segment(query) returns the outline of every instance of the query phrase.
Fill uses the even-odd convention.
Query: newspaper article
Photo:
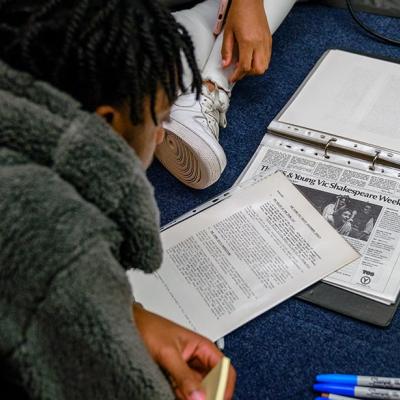
[[[389,305],[395,302],[400,286],[400,180],[394,179],[328,162],[317,160],[289,150],[266,145],[261,147],[255,159],[242,179],[243,182],[251,176],[267,171],[272,167],[276,167],[283,172],[338,233],[340,233],[363,257],[348,265],[329,276],[324,281],[355,292]],[[337,250],[332,246],[332,252]]]
[[[331,227],[280,172],[259,180],[255,180],[249,186],[237,190],[227,199],[165,230],[161,234],[164,251],[164,263],[156,274],[147,275],[139,271],[132,271],[128,273],[135,298],[148,309],[215,340],[262,313],[359,257],[358,253]],[[331,251],[332,246],[337,250],[333,255]]]

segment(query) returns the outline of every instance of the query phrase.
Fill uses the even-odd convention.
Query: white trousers
[[[173,13],[174,17],[187,29],[194,43],[196,59],[202,74],[203,81],[209,80],[215,83],[220,87],[227,91],[231,90],[233,85],[228,82],[228,78],[233,70],[233,66],[223,70],[221,64],[222,60],[221,53],[223,38],[223,32],[216,37],[213,33],[213,29],[217,16],[219,0],[206,0],[190,9],[180,11]],[[280,25],[291,9],[296,0],[264,0],[264,6],[272,35]],[[192,78],[187,64],[185,67],[184,82],[187,87],[191,84]]]

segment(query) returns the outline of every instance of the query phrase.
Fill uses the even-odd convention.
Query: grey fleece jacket
[[[76,101],[46,84],[35,80],[26,74],[17,72],[0,62],[0,332],[0,377],[23,387],[30,397],[36,399],[152,399],[172,399],[173,395],[165,378],[146,350],[132,321],[131,310],[131,292],[124,270],[131,267],[153,272],[161,263],[158,214],[152,191],[139,161],[131,149],[96,115],[82,111]]]

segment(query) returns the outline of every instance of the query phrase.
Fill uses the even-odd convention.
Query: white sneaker
[[[193,93],[181,95],[172,107],[170,121],[164,124],[165,132],[164,141],[156,148],[156,156],[163,165],[178,179],[185,184],[196,189],[202,189],[208,187],[219,179],[226,165],[226,157],[223,149],[219,143],[219,126],[226,127],[226,114],[229,104],[229,95],[216,87],[212,92],[203,84],[202,93],[198,102]]]

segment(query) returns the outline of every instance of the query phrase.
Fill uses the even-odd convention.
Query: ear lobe
[[[123,131],[122,117],[121,113],[118,109],[108,105],[103,105],[98,107],[97,106],[96,112],[100,117],[104,118],[107,123],[118,133],[122,135]]]

